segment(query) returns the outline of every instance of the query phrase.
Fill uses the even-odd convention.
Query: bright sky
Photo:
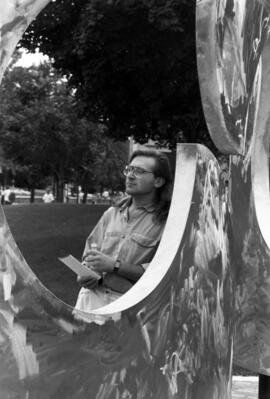
[[[48,57],[43,55],[44,54],[40,53],[36,52],[37,53],[23,53],[22,57],[20,58],[16,64],[16,66],[30,67],[30,66],[34,64],[37,65],[42,61],[44,60],[48,60]]]

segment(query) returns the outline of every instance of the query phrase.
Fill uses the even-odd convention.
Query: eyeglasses
[[[126,177],[129,173],[131,173],[136,177],[140,177],[147,173],[151,173],[154,174],[154,172],[150,171],[144,169],[139,167],[133,166],[129,165],[131,166],[126,166],[123,172]]]

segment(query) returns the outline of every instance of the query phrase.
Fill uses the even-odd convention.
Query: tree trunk
[[[87,192],[84,191],[83,196],[82,203],[85,204],[87,203]]]
[[[64,197],[63,192],[64,194],[64,184],[62,180],[61,179],[58,181],[57,188],[57,201],[59,202],[63,202]]]
[[[56,192],[55,193],[56,201],[59,202],[63,202],[64,196],[64,183],[62,178],[57,175],[55,175],[55,188]]]
[[[30,191],[30,203],[34,203],[35,199],[35,188],[31,188]]]

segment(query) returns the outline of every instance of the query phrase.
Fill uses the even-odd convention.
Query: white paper
[[[67,266],[74,272],[78,275],[82,277],[88,277],[96,279],[100,279],[101,277],[99,274],[85,266],[80,262],[73,256],[72,255],[68,255],[68,256],[62,258],[58,258],[59,260]]]

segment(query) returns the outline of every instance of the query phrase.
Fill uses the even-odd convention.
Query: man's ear
[[[162,177],[156,177],[155,180],[155,184],[154,184],[156,188],[158,188],[162,187],[165,183],[165,179]]]

